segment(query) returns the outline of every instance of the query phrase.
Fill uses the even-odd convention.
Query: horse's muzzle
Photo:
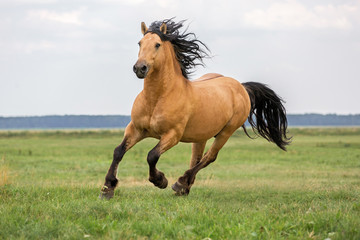
[[[141,62],[137,62],[133,67],[133,70],[135,74],[136,74],[138,78],[142,79],[146,77],[147,74],[149,69],[147,65],[145,63]]]

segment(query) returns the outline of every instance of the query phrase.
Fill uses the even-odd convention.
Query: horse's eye
[[[155,48],[157,49],[162,45],[160,43],[156,43]]]

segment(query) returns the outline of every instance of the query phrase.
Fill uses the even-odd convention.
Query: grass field
[[[105,174],[111,162],[113,150],[122,138],[123,132],[112,130],[74,131],[0,131],[0,239],[277,239],[360,239],[360,128],[306,128],[302,129],[289,129],[294,141],[286,153],[262,139],[251,140],[239,131],[230,140],[221,151],[216,162],[199,172],[196,182],[188,197],[175,197],[170,187],[162,191],[148,182],[147,152],[156,144],[156,140],[147,139],[137,145],[126,154],[119,168],[119,184],[112,201],[102,201],[98,198]],[[161,157],[157,167],[163,171],[171,184],[188,168],[191,148],[190,144],[179,144]]]

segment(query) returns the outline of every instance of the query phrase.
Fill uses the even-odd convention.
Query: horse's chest
[[[165,132],[169,125],[163,113],[157,110],[158,111],[149,111],[149,109],[143,110],[144,111],[140,111],[132,116],[132,120],[135,125],[137,128],[142,130],[148,132],[149,135],[153,137],[158,137],[164,132]]]
[[[168,98],[165,100],[159,101],[155,103],[151,103],[150,101],[146,101],[142,94],[135,102],[132,113],[132,120],[137,128],[141,130],[145,131],[152,137],[158,138],[164,134],[175,128],[180,129],[184,127],[188,118],[186,113],[182,112],[187,110],[186,105],[181,103],[178,98],[176,102],[173,98]]]

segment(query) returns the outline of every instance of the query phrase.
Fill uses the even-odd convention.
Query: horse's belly
[[[233,114],[232,108],[228,104],[228,106],[216,109],[207,109],[198,110],[197,113],[192,116],[189,120],[187,124],[181,141],[186,142],[195,142],[204,141],[209,139],[215,136],[224,128],[231,118]]]
[[[222,128],[217,128],[219,129],[212,129],[211,131],[207,131],[204,129],[200,129],[197,131],[196,132],[191,130],[185,130],[184,134],[181,139],[180,141],[183,142],[202,142],[207,140],[215,136],[220,132]]]

